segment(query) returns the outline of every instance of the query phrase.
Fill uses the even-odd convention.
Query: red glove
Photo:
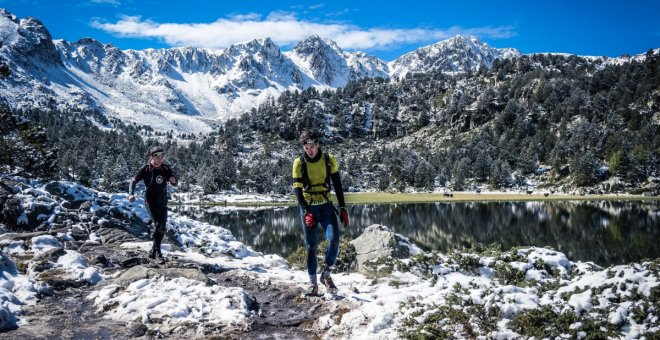
[[[304,216],[305,226],[306,224],[307,228],[313,228],[316,226],[316,222],[311,212],[306,212]]]
[[[340,208],[340,219],[341,221],[344,225],[346,228],[349,224],[349,217],[347,212],[345,208],[341,207],[343,208]]]

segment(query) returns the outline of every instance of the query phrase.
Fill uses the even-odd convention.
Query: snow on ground
[[[481,253],[419,254],[410,259],[386,261],[375,265],[371,274],[339,273],[333,275],[342,300],[320,302],[349,304],[350,308],[338,319],[328,315],[316,321],[327,338],[360,338],[387,339],[412,334],[432,336],[481,334],[491,338],[509,338],[518,336],[517,316],[539,310],[551,310],[554,316],[569,315],[576,320],[570,324],[570,333],[556,335],[584,337],[590,333],[589,317],[605,324],[600,329],[616,330],[615,336],[637,338],[649,333],[660,332],[657,300],[660,293],[658,278],[658,261],[601,268],[592,263],[571,262],[563,253],[550,249],[530,247],[503,251],[485,251]],[[188,278],[168,278],[158,276],[133,282],[124,290],[115,284],[103,285],[87,297],[109,318],[122,321],[147,321],[153,318],[181,321],[214,320],[221,324],[245,325],[253,313],[248,309],[249,297],[242,288],[214,285]],[[227,229],[171,213],[167,226],[184,248],[182,252],[165,245],[164,254],[200,263],[220,266],[250,273],[256,279],[298,285],[302,292],[307,284],[307,273],[290,269],[281,256],[262,254],[237,241]],[[54,265],[72,278],[95,284],[108,279],[78,253],[64,248],[59,240],[49,234],[32,238],[26,248],[21,241],[3,242],[0,264],[0,329],[20,325],[20,306],[37,302],[37,294],[45,288],[28,265],[26,272],[19,271],[7,254],[41,256],[58,249],[66,251]],[[129,216],[148,219],[141,200],[130,204],[125,195],[94,192],[71,183],[59,182],[70,187],[68,192],[109,198],[110,204]],[[21,197],[23,206],[53,198],[40,187],[23,187]],[[148,250],[150,242],[124,243],[121,247]]]
[[[128,322],[139,321],[146,324],[153,318],[168,318],[181,322],[186,321],[194,323],[200,320],[212,320],[220,325],[237,324],[242,324],[250,314],[248,309],[249,297],[241,288],[213,285],[209,286],[204,282],[180,277],[168,279],[160,277],[149,279],[142,279],[130,284],[127,289],[121,291],[119,285],[114,284],[105,286],[86,298],[93,299],[98,308],[98,313],[108,309],[107,316],[115,320]],[[117,308],[105,308],[116,304]]]
[[[0,329],[10,329],[20,325],[20,320],[15,315],[20,313],[21,305],[27,305],[38,303],[38,294],[50,292],[50,288],[37,279],[39,273],[33,269],[37,266],[41,266],[47,254],[53,251],[63,250],[65,254],[59,257],[56,263],[52,263],[52,269],[58,270],[61,275],[68,279],[95,284],[106,278],[104,275],[100,274],[97,268],[88,265],[86,258],[76,251],[64,250],[61,242],[51,235],[34,236],[30,241],[31,247],[26,250],[22,241],[3,242],[0,246],[3,246],[0,261]],[[30,262],[24,275],[19,271],[11,258],[7,254],[19,255],[23,256],[30,255],[34,256],[34,261]]]
[[[287,195],[276,195],[254,194],[247,194],[232,192],[224,192],[226,193],[204,195],[178,194],[176,197],[181,199],[185,204],[212,203],[222,203],[226,204],[247,203],[257,204],[260,203],[286,202],[290,202],[290,197]]]

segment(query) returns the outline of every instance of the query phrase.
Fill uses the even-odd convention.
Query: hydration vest
[[[319,193],[324,195],[330,192],[330,178],[331,164],[329,158],[329,154],[324,152],[323,154],[325,162],[326,168],[326,174],[324,183],[312,185],[309,178],[307,167],[307,163],[304,154],[300,156],[301,169],[302,173],[303,191],[310,191],[314,187],[323,186],[324,190],[320,192],[313,192],[315,193]]]

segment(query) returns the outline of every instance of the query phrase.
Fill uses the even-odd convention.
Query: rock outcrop
[[[389,257],[403,259],[422,252],[420,249],[414,245],[406,238],[389,230],[387,226],[375,224],[366,228],[361,236],[350,242],[355,248],[357,256],[358,267],[358,271],[362,272],[366,272],[365,264],[369,261],[376,260]]]

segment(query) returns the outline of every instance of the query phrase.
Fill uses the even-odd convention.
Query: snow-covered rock
[[[357,258],[358,270],[362,272],[366,271],[365,263],[372,260],[376,260],[382,258],[398,258],[402,259],[422,253],[422,250],[413,244],[406,238],[399,234],[394,233],[386,226],[376,224],[368,226],[360,236],[350,242],[355,247]]]

